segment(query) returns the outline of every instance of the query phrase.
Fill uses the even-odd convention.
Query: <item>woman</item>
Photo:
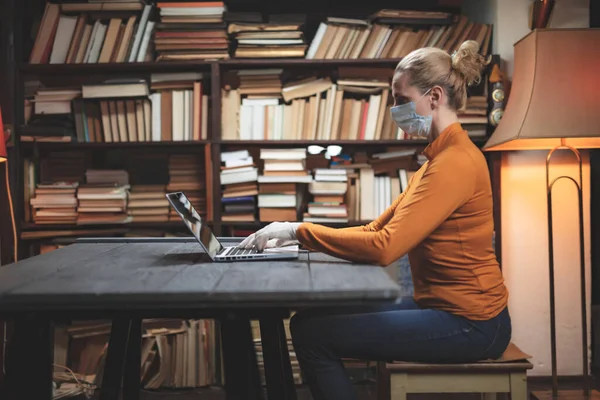
[[[457,113],[466,104],[466,86],[478,81],[485,62],[479,54],[477,42],[466,41],[453,56],[437,48],[424,48],[413,51],[398,64],[392,82],[394,105],[391,109],[393,119],[406,133],[429,139],[424,153],[428,160],[413,176],[407,188],[381,216],[366,226],[335,229],[308,223],[273,223],[244,240],[242,246],[264,248],[267,243],[281,245],[285,242],[298,242],[307,248],[351,261],[386,266],[408,253],[413,278],[414,297],[389,306],[300,311],[291,320],[291,331],[298,360],[315,399],[355,399],[356,395],[339,359],[346,358],[432,362],[469,362],[501,356],[511,339],[511,324],[507,306],[508,293],[492,247],[493,220],[491,186],[485,159],[458,122]]]

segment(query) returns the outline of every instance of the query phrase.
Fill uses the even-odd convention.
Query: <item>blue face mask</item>
[[[416,102],[410,102],[392,107],[390,110],[392,119],[397,125],[401,129],[410,136],[422,138],[427,138],[431,130],[432,120],[432,116],[422,116],[416,113],[416,103],[422,99],[431,89],[430,89]]]

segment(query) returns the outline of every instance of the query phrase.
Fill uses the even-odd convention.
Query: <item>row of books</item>
[[[30,57],[29,62],[33,64],[46,63],[54,64],[73,63],[139,62],[146,61],[149,54],[149,46],[154,23],[148,20],[151,7],[146,7],[140,2],[123,3],[119,2],[93,3],[78,3],[58,4],[47,2]],[[115,13],[125,13],[130,15],[123,17],[114,17]],[[139,19],[137,13],[144,9]]]
[[[222,89],[222,139],[227,140],[372,140],[411,139],[392,120],[389,110],[393,103],[389,81],[372,79],[342,78],[333,81],[328,77],[311,77],[283,84],[281,80],[282,70],[270,69],[238,72],[239,86],[235,88],[230,87]],[[472,137],[486,136],[488,104],[485,96],[471,96],[468,100],[466,109],[460,112],[459,120]]]
[[[222,221],[250,222],[258,220],[262,222],[283,221],[303,221],[319,223],[345,223],[349,221],[372,220],[382,213],[406,187],[411,175],[424,161],[411,150],[400,150],[368,156],[361,152],[352,157],[338,156],[330,162],[321,154],[309,159],[306,148],[261,149],[257,160],[248,150],[224,151],[221,155],[222,213]]]
[[[140,379],[141,387],[147,390],[154,390],[162,388],[177,389],[217,386],[223,386],[225,382],[223,356],[218,322],[211,319],[177,319],[142,319],[142,341],[140,359],[141,372]],[[95,386],[100,387],[103,377],[112,322],[104,320],[80,320],[66,325],[58,324],[54,330],[54,363],[58,366],[70,365],[70,371],[63,374],[64,370],[60,367],[55,368],[54,378],[62,382],[56,394],[63,392],[66,399],[67,391],[92,397]],[[350,379],[354,382],[375,378],[373,367],[370,362],[345,359],[343,362]],[[290,329],[290,319],[284,319],[283,324],[294,382],[297,386],[305,383],[294,349]],[[261,383],[266,384],[263,350],[260,326],[258,320],[251,320],[251,330]],[[78,379],[92,384],[88,390],[83,386],[70,385],[73,380],[73,374]]]
[[[405,187],[412,171],[418,168],[424,160],[412,150],[392,149],[388,152],[369,155],[360,151],[352,156],[342,154],[327,159],[323,153],[309,154],[305,148],[286,149],[262,149],[256,158],[246,150],[221,153],[222,221],[244,222],[257,221],[270,222],[279,220],[340,223],[372,219],[379,215]],[[170,155],[168,159],[168,184],[132,183],[126,170],[84,169],[84,179],[77,178],[77,171],[85,167],[79,159],[56,161],[53,166],[45,161],[47,175],[54,170],[54,176],[68,179],[61,180],[45,177],[37,178],[32,163],[26,161],[25,187],[26,219],[38,224],[81,225],[144,223],[179,221],[179,217],[164,198],[166,192],[184,191],[201,216],[207,218],[211,210],[204,163],[195,155]]]
[[[168,162],[168,184],[130,184],[129,175],[126,170],[86,169],[84,183],[77,180],[69,181],[55,181],[36,183],[31,175],[32,167],[27,165],[26,187],[27,215],[37,224],[81,225],[114,224],[179,221],[179,215],[170,207],[165,195],[168,192],[184,191],[200,215],[206,218],[208,208],[206,186],[205,167],[196,155],[170,155]]]
[[[373,17],[373,22],[369,20],[329,17],[325,22],[321,22],[306,54],[306,59],[387,59],[402,58],[414,50],[425,47],[435,47],[440,48],[450,53],[457,50],[462,43],[467,40],[475,40],[479,45],[479,52],[484,55],[488,55],[490,51],[490,43],[492,35],[492,25],[471,22],[464,16],[458,16],[452,24],[438,25],[449,18],[448,13],[432,12],[426,12],[418,13],[401,10],[382,10]],[[434,24],[429,26],[414,28],[410,25],[406,25],[407,21],[413,19],[418,20],[418,15],[428,15]]]
[[[232,56],[238,58],[306,58],[310,59],[387,58],[401,57],[414,49],[425,46],[434,46],[453,51],[465,40],[472,39],[478,41],[482,55],[489,53],[492,26],[471,22],[464,16],[441,12],[383,9],[365,19],[343,18],[332,16],[321,22],[309,45],[304,30],[306,23],[306,14],[273,14],[265,16],[258,12],[230,12],[224,2],[160,2],[147,4],[133,0],[128,2],[106,2],[56,4],[47,3],[29,60],[32,64],[135,62],[204,59],[209,60],[227,59]]]
[[[153,75],[151,84],[141,81],[84,85],[80,88],[50,88],[40,87],[26,104],[26,125],[22,129],[22,141],[28,137],[46,141],[111,142],[187,141],[204,140],[208,137],[209,121],[209,96],[204,92],[200,74],[165,74]]]
[[[142,324],[142,342],[140,363],[141,367],[141,386],[145,389],[174,388],[190,388],[222,385],[224,381],[223,366],[218,326],[215,320],[207,319],[193,319],[189,320],[173,319],[143,319]],[[102,374],[105,364],[107,347],[111,326],[110,321],[99,320],[91,321],[75,321],[70,326],[58,326],[55,330],[55,362],[59,365],[69,365],[73,373],[88,382],[99,385],[102,381]]]
[[[239,87],[222,89],[222,140],[372,140],[411,139],[408,135],[393,123],[389,109],[393,104],[389,83],[381,80],[339,79],[334,82],[329,78],[308,78],[283,84],[280,77],[281,69],[239,71]],[[209,127],[209,96],[203,93],[203,81],[191,81],[172,73],[169,81],[152,82],[149,89],[145,82],[85,85],[80,89],[39,88],[31,100],[35,110],[23,128],[21,139],[34,138],[47,141],[110,142],[190,141],[207,139]],[[486,96],[470,96],[467,101],[467,108],[459,114],[459,120],[473,138],[487,135],[488,105]]]

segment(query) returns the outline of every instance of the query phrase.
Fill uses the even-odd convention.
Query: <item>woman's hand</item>
[[[274,222],[252,234],[242,241],[238,247],[245,248],[249,248],[256,247],[258,251],[263,251],[266,246],[267,248],[267,242],[274,247],[280,247],[286,245],[297,243],[296,230],[301,223],[297,222],[292,223],[288,222]]]

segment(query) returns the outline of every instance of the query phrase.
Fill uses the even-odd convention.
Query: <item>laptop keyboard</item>
[[[254,248],[249,249],[243,248],[235,247],[227,253],[227,256],[240,256],[245,255],[256,254],[257,250]]]

